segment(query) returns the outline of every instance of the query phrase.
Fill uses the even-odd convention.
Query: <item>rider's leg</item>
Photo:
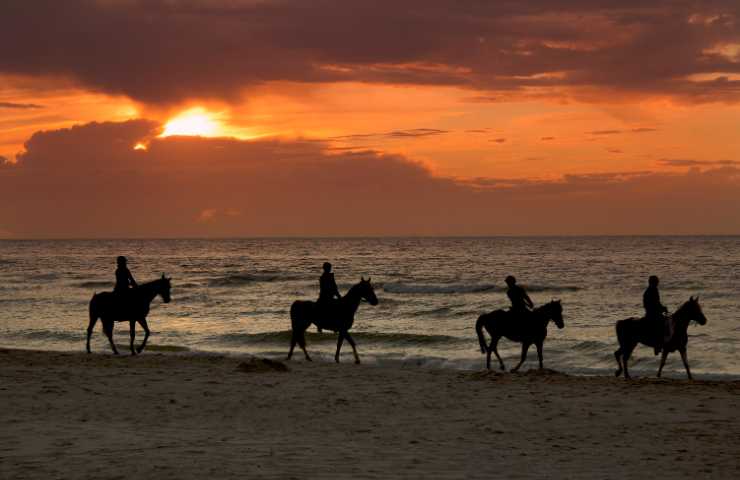
[[[655,331],[653,336],[654,336],[655,345],[654,348],[654,354],[657,355],[660,353],[663,347],[664,331],[664,322],[662,318],[653,318],[653,326]]]

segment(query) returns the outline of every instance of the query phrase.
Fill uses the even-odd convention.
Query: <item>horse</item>
[[[131,354],[141,353],[145,348],[150,332],[146,320],[152,300],[159,294],[165,304],[170,302],[171,279],[163,274],[161,278],[139,286],[124,293],[106,292],[93,295],[89,305],[89,313],[90,321],[87,330],[87,341],[86,345],[87,353],[91,353],[90,340],[94,327],[98,319],[102,320],[103,330],[109,341],[115,355],[119,354],[112,337],[114,322],[130,321],[130,344]],[[144,330],[145,336],[141,345],[135,351],[134,344],[136,323],[140,324]]]
[[[501,309],[479,316],[475,326],[480,345],[481,353],[486,353],[486,368],[491,370],[491,352],[495,354],[500,364],[501,371],[505,371],[505,366],[497,350],[497,345],[502,336],[511,340],[522,344],[521,358],[519,364],[510,371],[515,373],[526,360],[528,349],[534,343],[537,349],[540,370],[543,368],[543,344],[547,334],[547,325],[552,319],[560,330],[565,326],[562,316],[562,306],[560,300],[552,300],[552,301],[535,309],[529,314],[531,318],[525,319],[516,317],[512,312]],[[487,345],[483,331],[484,327],[491,337],[491,344]]]
[[[354,322],[354,317],[361,301],[366,300],[371,306],[376,306],[378,301],[371,283],[371,279],[362,278],[359,283],[350,288],[347,294],[324,309],[319,308],[315,301],[295,301],[292,305],[290,311],[292,330],[291,344],[287,359],[291,359],[296,343],[300,346],[304,353],[307,361],[312,361],[306,349],[305,332],[313,322],[318,328],[338,332],[337,347],[335,357],[335,362],[339,363],[340,350],[345,338],[349,342],[353,350],[356,365],[360,363],[355,342],[348,332]]]
[[[617,321],[615,326],[619,347],[614,353],[618,366],[614,376],[619,377],[623,371],[625,378],[629,379],[628,360],[638,342],[651,347],[656,346],[655,329],[651,322],[643,318],[629,318]],[[692,297],[668,318],[673,322],[673,333],[669,340],[662,346],[662,354],[657,376],[660,377],[668,354],[677,350],[680,354],[687,373],[688,379],[692,379],[686,353],[688,338],[687,330],[690,321],[694,320],[701,325],[705,325],[707,320],[703,313],[697,298]]]

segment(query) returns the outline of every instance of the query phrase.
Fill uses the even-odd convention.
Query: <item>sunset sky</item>
[[[740,234],[740,1],[549,0],[517,1],[175,0],[3,0],[0,11],[0,238],[73,237],[204,237],[288,235]]]

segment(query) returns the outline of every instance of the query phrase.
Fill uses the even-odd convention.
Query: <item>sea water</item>
[[[698,295],[708,321],[707,325],[690,324],[688,353],[693,372],[707,377],[740,378],[740,237],[496,237],[488,238],[395,238],[303,239],[0,241],[0,346],[84,352],[89,300],[95,292],[112,290],[117,255],[127,255],[131,272],[140,284],[166,274],[172,277],[172,303],[166,304],[155,298],[149,317],[151,349],[254,354],[281,357],[287,353],[290,337],[289,305],[296,299],[316,300],[322,262],[331,261],[342,293],[363,277],[371,277],[380,304],[361,304],[351,331],[364,362],[469,369],[484,368],[473,325],[480,314],[508,306],[504,282],[506,275],[515,275],[537,305],[559,298],[563,305],[565,329],[550,323],[544,353],[546,367],[572,373],[609,373],[616,367],[613,353],[617,346],[614,325],[617,320],[642,314],[641,298],[649,275],[659,275],[662,300],[672,312],[693,295]],[[309,350],[317,361],[332,361],[337,337],[330,332],[318,333],[312,326],[307,337]],[[638,347],[632,361],[632,372],[654,374],[659,360],[649,347]],[[503,338],[498,348],[509,368],[517,363],[521,347]],[[128,352],[128,324],[116,324],[115,339],[122,352]],[[109,354],[110,349],[98,323],[93,339],[93,351]],[[665,373],[678,377],[684,376],[679,355],[670,355]],[[533,346],[525,368],[536,367],[536,352]],[[351,348],[345,343],[343,361],[352,362]],[[137,342],[144,337],[139,328]]]

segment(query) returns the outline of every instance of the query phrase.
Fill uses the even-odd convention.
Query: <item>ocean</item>
[[[642,315],[641,296],[650,274],[659,275],[662,300],[672,312],[692,295],[699,296],[708,324],[690,326],[688,354],[693,373],[703,378],[740,378],[740,237],[495,237],[487,238],[407,238],[163,240],[110,240],[0,241],[0,346],[84,352],[89,300],[94,293],[113,289],[116,256],[127,255],[132,273],[140,284],[166,274],[172,277],[172,303],[154,301],[148,320],[152,333],[149,345],[152,351],[241,354],[248,353],[280,358],[287,354],[290,336],[289,306],[295,299],[316,299],[322,262],[331,261],[342,293],[363,277],[372,277],[379,305],[360,304],[352,332],[364,363],[482,370],[485,357],[480,353],[473,325],[480,314],[508,306],[503,279],[512,273],[538,305],[557,298],[563,303],[565,328],[559,331],[551,322],[544,348],[545,367],[573,374],[610,374],[616,366],[613,353],[617,346],[614,325],[618,319]],[[332,361],[337,337],[330,332],[318,333],[312,326],[307,337],[309,351],[317,361]],[[649,347],[640,346],[631,360],[631,373],[654,376],[659,362]],[[517,363],[520,346],[503,338],[498,348],[509,368]],[[682,379],[685,374],[678,354],[670,355],[664,373]],[[128,325],[117,323],[114,339],[122,353],[128,353]],[[111,354],[99,322],[92,341],[93,352]],[[533,346],[524,369],[537,367],[536,352]],[[342,362],[352,362],[351,347],[344,343]],[[144,338],[139,329],[136,342]]]

